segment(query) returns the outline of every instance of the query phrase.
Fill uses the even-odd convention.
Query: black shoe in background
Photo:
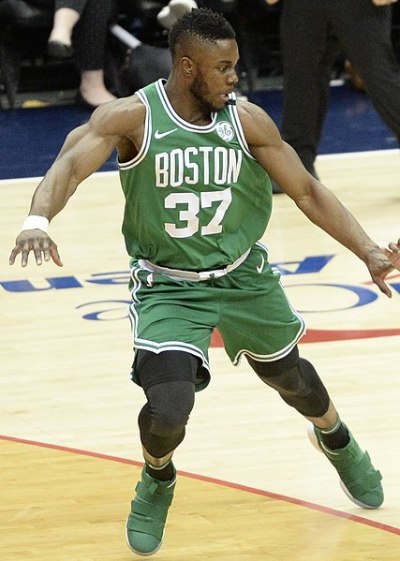
[[[47,50],[49,57],[62,60],[71,58],[73,55],[73,50],[72,46],[62,42],[53,40],[48,42]]]

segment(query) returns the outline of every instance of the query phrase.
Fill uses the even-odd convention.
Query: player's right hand
[[[23,230],[18,236],[15,243],[15,246],[12,251],[9,258],[9,264],[13,265],[17,256],[21,254],[21,266],[25,268],[28,262],[29,253],[33,251],[35,258],[36,264],[41,265],[43,261],[50,261],[51,258],[57,266],[62,267],[63,265],[58,252],[57,246],[47,233],[39,229]]]

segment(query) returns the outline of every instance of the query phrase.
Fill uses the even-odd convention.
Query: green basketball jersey
[[[142,146],[136,157],[129,162],[119,163],[120,178],[126,201],[122,230],[129,255],[136,259],[146,259],[156,264],[176,269],[203,270],[223,267],[235,261],[263,235],[270,217],[272,204],[271,183],[265,171],[249,152],[238,115],[234,95],[224,109],[211,115],[211,123],[205,126],[197,126],[183,120],[173,109],[166,95],[162,79],[138,91],[138,95],[146,107],[145,131]]]

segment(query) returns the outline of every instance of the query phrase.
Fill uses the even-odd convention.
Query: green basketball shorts
[[[305,332],[305,322],[290,305],[280,282],[280,274],[269,265],[266,248],[260,242],[254,246],[246,259],[238,268],[223,276],[197,282],[173,279],[165,274],[146,270],[133,260],[130,287],[132,300],[129,310],[135,350],[142,349],[158,353],[167,350],[180,350],[188,352],[200,358],[206,375],[198,381],[197,390],[202,389],[209,383],[209,362],[208,351],[213,330],[217,328],[223,340],[225,349],[233,364],[237,365],[242,355],[247,355],[258,361],[275,361],[287,355]]]

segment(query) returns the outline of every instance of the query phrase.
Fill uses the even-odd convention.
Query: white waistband
[[[250,248],[236,260],[232,263],[221,269],[209,270],[196,272],[196,271],[173,269],[156,265],[147,260],[139,259],[138,263],[141,268],[151,272],[164,274],[175,280],[186,280],[196,282],[222,277],[234,270],[242,264],[250,253],[251,248]]]

